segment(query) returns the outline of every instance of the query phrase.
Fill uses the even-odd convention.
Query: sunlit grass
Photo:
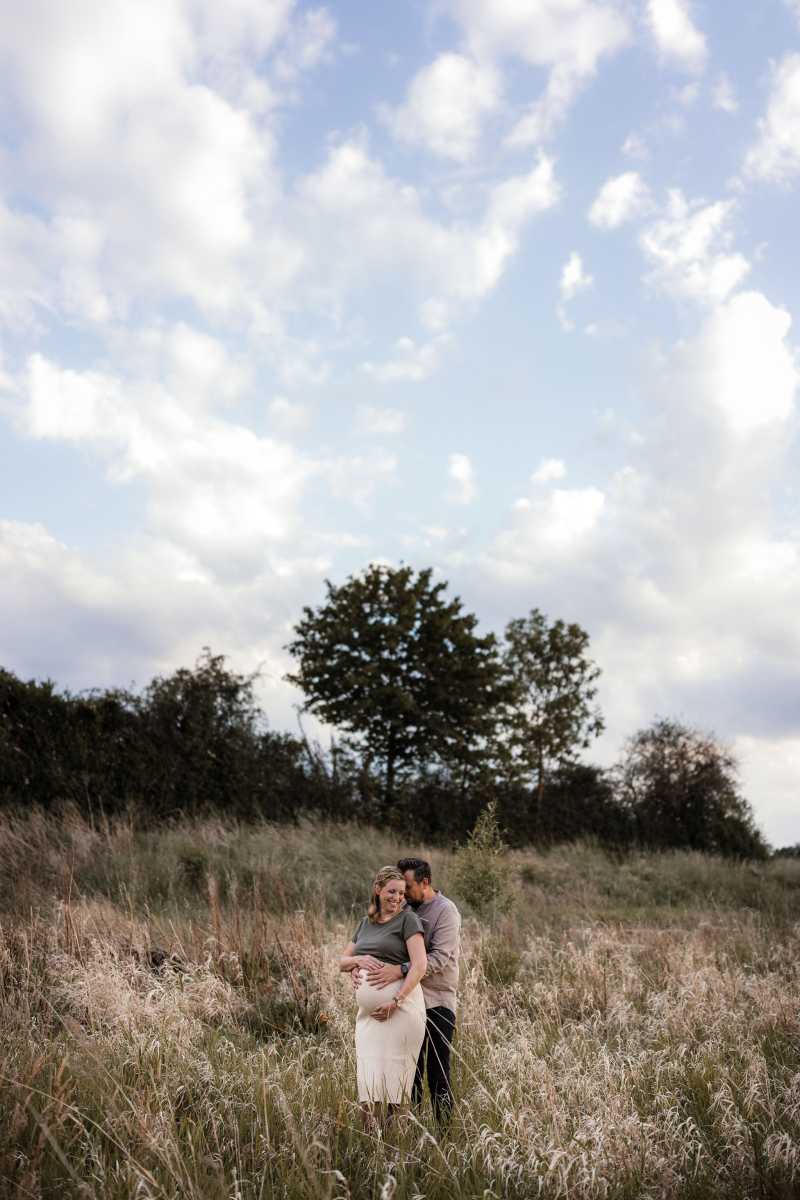
[[[71,1198],[222,1197],[426,1198],[473,1197],[792,1197],[800,1194],[800,877],[793,862],[753,868],[691,855],[634,855],[618,861],[587,845],[512,855],[515,902],[510,914],[488,927],[466,911],[455,1072],[456,1112],[449,1133],[439,1137],[427,1110],[401,1117],[382,1138],[363,1131],[355,1098],[352,998],[335,962],[361,908],[371,869],[416,848],[375,830],[318,826],[250,828],[211,821],[144,835],[129,828],[91,829],[75,816],[56,824],[41,818],[0,823],[0,1075],[0,1195]],[[429,851],[444,890],[453,856],[439,849]]]

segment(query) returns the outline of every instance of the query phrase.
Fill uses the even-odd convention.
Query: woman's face
[[[405,897],[406,881],[399,879],[390,879],[377,893],[380,899],[380,910],[382,916],[394,915],[402,906]]]

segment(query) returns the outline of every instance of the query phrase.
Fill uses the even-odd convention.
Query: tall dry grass
[[[371,868],[410,850],[379,831],[328,826],[250,828],[209,822],[146,835],[125,826],[92,829],[74,815],[59,822],[35,817],[0,822],[0,1194],[16,1197],[207,1198],[306,1197],[399,1200],[481,1197],[794,1197],[800,1195],[800,874],[795,863],[774,863],[757,870],[692,855],[634,856],[616,862],[591,845],[514,855],[515,901],[511,914],[489,928],[466,911],[455,1071],[456,1111],[449,1132],[439,1136],[427,1110],[402,1116],[383,1137],[363,1132],[354,1098],[353,1001],[335,963],[361,909]],[[445,890],[451,855],[430,851]]]

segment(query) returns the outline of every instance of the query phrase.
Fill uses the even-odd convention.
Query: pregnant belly
[[[361,976],[362,981],[355,993],[357,1002],[360,1008],[368,1013],[390,1002],[392,998],[402,987],[403,980],[395,981],[380,989],[366,981],[366,973],[362,969]]]

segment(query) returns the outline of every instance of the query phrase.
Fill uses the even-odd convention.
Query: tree
[[[446,582],[431,583],[431,568],[415,573],[412,568],[371,564],[363,573],[351,576],[339,588],[326,580],[327,601],[316,610],[306,607],[288,649],[299,667],[285,678],[300,687],[307,697],[303,708],[345,732],[347,745],[364,749],[368,765],[376,761],[383,769],[383,808],[385,814],[394,797],[398,777],[407,767],[432,759],[461,767],[463,780],[493,730],[495,711],[503,689],[495,635],[477,636],[475,616],[462,611],[460,599],[445,600]]]
[[[465,845],[457,851],[451,874],[451,884],[456,893],[466,900],[479,916],[497,915],[508,911],[512,903],[510,866],[507,860],[508,847],[503,838],[498,824],[496,802],[490,800],[479,815]]]
[[[675,720],[659,718],[649,727],[638,732],[628,741],[625,755],[617,770],[620,799],[632,813],[637,839],[643,844],[660,847],[687,848],[741,857],[764,858],[768,850],[755,824],[749,804],[739,793],[737,763],[734,755],[711,735],[702,733]]]
[[[162,815],[185,811],[222,811],[239,816],[287,817],[314,799],[301,765],[303,748],[298,739],[266,729],[266,718],[258,705],[255,693],[256,673],[246,675],[234,672],[224,658],[205,647],[193,668],[178,668],[170,676],[153,678],[138,702],[142,729],[142,792],[148,811]]]
[[[511,695],[502,724],[501,754],[513,778],[536,781],[536,821],[541,822],[543,796],[548,777],[555,768],[574,761],[579,750],[588,748],[592,739],[603,731],[604,723],[599,710],[593,703],[597,689],[593,686],[601,671],[586,655],[590,637],[579,625],[558,620],[549,625],[545,615],[535,608],[528,617],[513,620],[506,626],[503,664]]]

